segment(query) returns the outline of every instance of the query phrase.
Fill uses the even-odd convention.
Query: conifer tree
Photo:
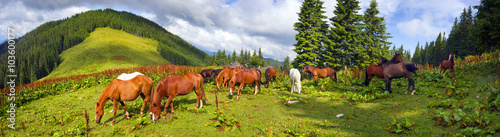
[[[320,59],[321,51],[324,41],[324,35],[328,29],[328,24],[322,20],[328,18],[323,14],[325,13],[322,1],[318,0],[304,0],[299,13],[297,13],[299,17],[297,22],[294,25],[294,29],[299,33],[294,36],[298,43],[294,44],[295,49],[292,49],[298,54],[292,63],[294,67],[300,67],[306,65],[317,66]]]
[[[366,48],[366,51],[369,57],[369,62],[373,64],[378,62],[380,58],[385,56],[389,53],[389,49],[388,45],[393,44],[386,39],[391,38],[390,33],[386,33],[386,28],[384,20],[384,17],[379,17],[376,15],[380,13],[377,8],[378,2],[377,4],[376,0],[372,0],[371,2],[370,0],[370,7],[364,12],[363,21],[365,24],[363,30],[365,32],[363,36],[364,42],[364,48]]]

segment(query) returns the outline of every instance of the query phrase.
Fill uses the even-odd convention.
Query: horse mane
[[[399,55],[400,56],[402,55],[396,53],[393,58],[389,61],[389,64],[396,64],[396,57]]]

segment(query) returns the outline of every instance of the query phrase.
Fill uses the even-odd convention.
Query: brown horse
[[[137,72],[129,75],[123,74],[119,77],[115,79],[104,89],[99,98],[95,106],[96,114],[95,118],[98,125],[104,113],[104,107],[107,101],[112,100],[114,105],[113,106],[113,120],[110,125],[113,125],[116,119],[117,106],[119,102],[124,110],[126,114],[126,119],[130,118],[123,101],[131,101],[135,100],[140,95],[144,102],[140,112],[141,116],[142,114],[147,102],[151,101],[150,100],[150,95],[153,89],[153,81],[151,78],[147,77]],[[129,78],[126,77],[129,76]]]
[[[239,67],[237,67],[233,69],[225,69],[221,71],[217,77],[217,86],[218,88],[220,87],[224,87],[228,85],[226,85],[229,80],[230,79],[237,73],[243,71],[243,69]]]
[[[210,81],[210,77],[212,80],[215,80],[214,75],[211,73],[214,73],[214,69],[205,69],[207,70],[202,70],[200,73],[201,76],[205,79],[205,78],[209,78]]]
[[[440,65],[441,73],[445,74],[443,73],[445,73],[447,69],[451,69],[450,70],[453,74],[454,70],[454,60],[453,53],[450,53],[449,58],[448,60],[443,60]]]
[[[230,91],[230,95],[233,95],[232,92],[234,88],[236,83],[240,83],[238,90],[237,98],[238,100],[241,95],[241,90],[244,88],[245,84],[254,84],[255,86],[255,91],[254,95],[258,94],[257,93],[257,87],[260,93],[261,89],[260,88],[261,78],[261,74],[260,70],[251,69],[251,70],[240,72],[238,73],[230,80],[229,85]]]
[[[271,67],[269,69],[268,67],[265,71],[266,84],[266,88],[268,88],[271,82],[271,81],[275,81],[276,79],[276,74],[275,70]],[[274,87],[274,82],[273,85]]]
[[[406,61],[396,64],[392,63],[389,61],[384,57],[382,57],[379,62],[379,65],[382,65],[383,69],[383,74],[385,79],[386,85],[386,90],[388,90],[390,94],[391,93],[392,93],[391,87],[391,83],[393,78],[399,78],[404,77],[408,78],[409,85],[407,90],[410,91],[410,87],[413,86],[412,96],[414,94],[415,90],[415,83],[412,77],[414,72],[415,74],[416,70],[418,70],[414,63]]]
[[[317,68],[313,66],[309,66],[305,65],[303,68],[302,72],[306,72],[306,71],[313,75],[313,76],[315,80],[315,84],[316,86],[318,85],[317,80],[319,78],[323,78],[330,77],[330,78],[332,81],[334,76],[335,78],[335,80],[333,81],[337,82],[337,75],[335,70],[329,67],[321,69]]]
[[[163,118],[166,118],[167,110],[167,106],[171,105],[170,106],[171,110],[170,118],[173,114],[174,110],[172,101],[175,96],[188,94],[194,89],[197,95],[197,99],[196,106],[200,105],[200,109],[203,105],[202,98],[207,101],[204,90],[204,81],[202,76],[193,72],[189,72],[184,75],[180,76],[170,76],[166,78],[159,82],[153,92],[154,94],[149,111],[153,113],[152,120],[156,123],[158,119],[161,112],[160,104],[164,97],[169,98],[164,106],[164,113]]]
[[[370,82],[372,78],[376,77],[380,78],[384,78],[383,71],[383,67],[379,65],[371,64],[366,69],[365,81],[364,85],[367,86],[369,86],[369,82]],[[395,58],[391,59],[390,63],[396,64],[402,62],[403,60],[401,55],[396,53]]]
[[[383,67],[378,65],[372,64],[367,67],[365,73],[366,71],[365,79],[366,79],[364,84],[365,86],[369,86],[369,82],[370,82],[372,78],[376,77],[380,78],[384,78],[383,71]]]

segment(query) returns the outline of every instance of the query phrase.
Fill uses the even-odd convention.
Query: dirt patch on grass
[[[111,60],[114,61],[129,61],[131,60],[127,57],[123,56],[115,56],[111,57]]]

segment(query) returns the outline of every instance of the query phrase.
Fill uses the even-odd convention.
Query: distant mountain
[[[149,38],[158,42],[156,51],[164,58],[173,64],[181,65],[202,66],[204,58],[209,55],[193,46],[178,36],[169,32],[157,24],[147,19],[128,12],[120,12],[110,9],[104,10],[94,10],[75,15],[71,17],[60,20],[48,22],[41,25],[16,40],[16,73],[18,76],[18,81],[22,83],[29,83],[49,75],[55,68],[61,64],[62,60],[60,54],[85,40],[90,34],[98,28],[107,27],[129,33],[139,37]],[[0,78],[0,88],[5,87],[6,81],[4,79],[7,73],[7,63],[7,54],[5,54],[7,50],[7,41],[0,45],[0,61]]]

